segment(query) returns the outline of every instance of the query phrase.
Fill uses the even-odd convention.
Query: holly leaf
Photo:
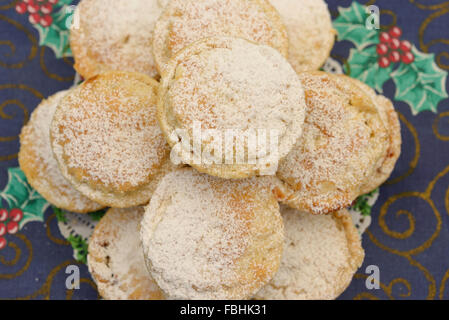
[[[67,221],[66,212],[63,210],[53,206],[52,208],[57,220],[60,222],[67,223]]]
[[[32,25],[38,30],[40,40],[39,45],[48,47],[52,49],[55,54],[56,58],[68,57],[72,57],[69,40],[70,32],[69,28],[73,14],[73,9],[67,5],[63,5],[59,11],[52,13],[53,22],[51,26],[47,27],[44,27],[39,24]]]
[[[74,250],[74,256],[77,261],[85,264],[87,263],[88,245],[87,241],[80,236],[76,236],[70,235],[67,239],[68,241],[71,245]]]
[[[58,3],[57,3],[53,6],[58,7],[59,7],[67,5],[69,5],[74,1],[72,0],[59,0]]]
[[[391,64],[388,68],[381,68],[378,63],[378,57],[375,45],[362,50],[351,48],[348,60],[349,70],[345,65],[345,72],[350,74],[350,76],[359,80],[365,83],[376,90],[381,93],[383,92],[383,86],[386,81],[389,80],[393,68]]]
[[[10,209],[17,208],[22,210],[24,215],[22,220],[20,222],[20,229],[27,223],[33,221],[44,221],[44,214],[50,204],[45,199],[40,196],[40,194],[29,185],[23,172],[20,168],[10,168],[8,171],[8,183],[3,191],[0,192],[0,196],[7,202]]]
[[[447,72],[439,68],[436,64],[434,58],[434,54],[428,54],[420,52],[416,47],[412,47],[412,52],[415,57],[414,63],[408,64],[401,64],[400,67],[391,74],[396,87],[395,99],[406,102],[411,108],[414,115],[426,110],[437,112],[437,108],[440,101],[448,98],[446,87]]]
[[[92,219],[92,220],[96,222],[100,221],[105,214],[106,214],[106,210],[100,210],[95,212],[89,213],[88,214]]]
[[[372,211],[372,198],[378,193],[379,189],[376,189],[371,192],[367,194],[361,196],[357,198],[353,205],[352,204],[351,209],[355,211],[360,212],[361,215],[366,216],[370,216]]]
[[[366,12],[366,7],[354,1],[349,8],[338,7],[339,17],[333,21],[333,25],[337,32],[339,40],[347,40],[351,42],[360,50],[370,45],[379,43],[379,30],[373,29],[371,30],[366,27],[366,22],[370,15],[370,14]]]

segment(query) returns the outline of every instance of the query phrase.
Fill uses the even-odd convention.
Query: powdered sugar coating
[[[360,188],[365,182],[384,153],[388,138],[386,129],[372,100],[357,87],[353,86],[348,82],[321,72],[300,74],[305,90],[308,109],[304,127],[304,133],[290,153],[280,164],[277,176],[286,183],[291,192],[284,201],[289,205],[300,210],[318,214],[323,214],[335,211],[349,206],[360,194]]]
[[[158,300],[163,299],[163,294],[148,272],[146,267],[139,235],[140,224],[144,211],[143,207],[137,207],[125,209],[110,209],[97,225],[89,241],[88,267],[97,285],[99,291],[102,297],[109,300]]]
[[[382,95],[377,95],[373,89],[364,83],[356,79],[344,76],[341,77],[347,81],[351,81],[362,90],[371,97],[388,132],[388,137],[389,141],[388,146],[385,150],[384,154],[375,166],[372,174],[370,177],[365,183],[360,192],[362,194],[368,193],[374,190],[380,186],[389,178],[395,167],[397,161],[401,153],[402,138],[401,135],[401,129],[398,115],[391,100]]]
[[[86,81],[64,98],[56,112],[52,125],[53,150],[65,176],[85,195],[97,201],[113,207],[126,207],[147,203],[154,188],[152,184],[162,169],[168,155],[167,146],[156,120],[156,98],[157,82],[141,74],[113,72],[101,75]]]
[[[302,85],[298,76],[285,59],[274,49],[267,46],[254,44],[242,39],[221,37],[202,40],[185,49],[171,62],[167,73],[163,76],[159,93],[158,112],[159,123],[171,147],[179,143],[179,137],[171,135],[178,129],[186,129],[193,140],[191,127],[200,122],[202,129],[214,129],[224,136],[229,129],[245,132],[263,130],[269,134],[274,131],[278,133],[277,153],[260,154],[255,160],[256,164],[246,163],[227,163],[223,154],[217,156],[213,164],[197,163],[185,157],[189,150],[182,150],[179,155],[184,163],[188,164],[205,173],[225,178],[239,178],[258,175],[266,163],[275,164],[282,158],[286,156],[302,133],[302,128],[306,109]],[[203,148],[210,148],[211,141],[202,141]],[[193,150],[193,159],[202,157]],[[245,150],[251,147],[250,142],[245,142]]]
[[[154,59],[152,53],[153,30],[156,22],[162,12],[162,7],[157,0],[113,0],[82,0],[78,6],[75,17],[79,18],[78,23],[71,31],[71,46],[75,59],[75,68],[85,79],[107,71],[116,70],[140,72],[153,77],[157,75]]]
[[[145,257],[153,277],[169,298],[176,299],[245,299],[250,297],[272,278],[277,269],[281,256],[283,237],[283,227],[278,204],[267,187],[260,179],[242,180],[223,180],[199,173],[190,168],[180,170],[167,174],[160,183],[146,211],[142,224],[141,234]]]
[[[318,70],[324,63],[329,56],[335,40],[335,31],[332,26],[332,20],[326,3],[322,0],[269,0],[272,5],[277,9],[287,29],[289,40],[289,60],[293,67],[298,72],[311,71]]]
[[[350,214],[345,210],[330,215],[322,216],[312,215],[285,207],[281,207],[285,228],[285,242],[283,255],[280,267],[272,281],[256,294],[255,299],[278,300],[328,300],[337,298],[349,285],[355,272],[362,265],[364,254],[360,237],[352,221]]]
[[[34,111],[28,124],[24,126],[20,137],[21,143],[21,148],[19,154],[19,161],[21,168],[24,172],[30,185],[34,188],[49,202],[59,208],[74,212],[83,213],[96,211],[104,207],[103,206],[90,200],[75,189],[62,175],[52,151],[50,139],[50,125],[58,104],[61,100],[69,91],[62,91],[57,93],[41,103]]]
[[[154,33],[153,51],[159,71],[163,73],[170,59],[174,57],[179,51],[196,41],[204,38],[218,36],[230,36],[242,38],[274,47],[287,57],[288,47],[287,33],[276,10],[265,0],[170,0],[156,25]]]

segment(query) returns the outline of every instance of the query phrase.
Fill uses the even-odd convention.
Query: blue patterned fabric
[[[445,98],[438,106],[438,114],[426,110],[414,116],[409,105],[401,101],[394,101],[394,105],[400,114],[403,139],[402,155],[389,182],[380,188],[380,196],[372,211],[372,224],[363,236],[363,243],[366,253],[365,261],[349,288],[342,295],[340,299],[449,299],[449,289],[446,285],[449,273],[449,100]],[[54,52],[47,47],[39,45],[39,34],[29,21],[27,16],[18,14],[15,9],[17,1],[0,0],[0,191],[8,183],[8,168],[18,167],[17,154],[19,150],[19,134],[22,126],[41,99],[72,85],[74,74],[71,58],[56,58]],[[85,265],[74,260],[72,247],[60,234],[54,212],[49,207],[44,216],[44,222],[29,222],[16,234],[7,236],[8,244],[0,253],[0,299],[97,299],[98,295]],[[443,70],[449,70],[449,1],[433,0],[380,0],[371,2],[381,9],[381,25],[398,25],[403,31],[402,38],[409,40],[422,52],[434,53],[436,64]],[[81,266],[81,290],[67,290],[65,268],[72,263]],[[379,266],[381,287],[377,290],[368,290],[365,285],[365,268],[370,265]],[[331,54],[334,59],[343,63],[347,60],[353,44],[347,41],[339,41]],[[338,15],[337,6],[350,7],[351,1],[327,0],[334,18]],[[390,79],[384,85],[384,94],[393,99],[396,92],[396,84]],[[8,206],[4,201],[1,207]]]

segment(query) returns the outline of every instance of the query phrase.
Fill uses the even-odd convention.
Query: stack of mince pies
[[[346,289],[365,257],[360,238],[347,209],[356,198],[379,187],[392,173],[401,150],[401,132],[397,114],[391,101],[358,80],[318,71],[329,56],[336,37],[327,5],[321,0],[82,0],[77,8],[78,24],[72,28],[70,42],[76,70],[85,80],[79,85],[58,93],[41,102],[22,131],[19,163],[29,182],[48,202],[61,209],[82,214],[108,208],[89,241],[88,267],[103,299],[335,299]]]

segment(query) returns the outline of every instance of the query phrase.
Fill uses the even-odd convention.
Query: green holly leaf
[[[57,58],[68,57],[72,57],[69,40],[70,32],[69,28],[73,14],[73,9],[67,5],[63,5],[60,9],[52,14],[53,21],[52,25],[48,27],[44,27],[39,24],[32,25],[38,30],[40,40],[39,45],[44,46],[51,48],[54,52]],[[64,1],[70,3],[72,1]]]
[[[383,92],[383,86],[386,81],[390,79],[390,75],[393,69],[392,65],[386,68],[381,68],[378,63],[378,57],[375,45],[362,50],[351,48],[348,60],[349,70],[345,65],[345,72],[350,74],[348,75],[365,83],[376,90],[381,93]]]
[[[353,2],[350,7],[346,8],[338,7],[339,17],[333,21],[333,25],[337,32],[339,40],[347,40],[351,42],[360,50],[370,45],[379,43],[379,30],[374,29],[370,30],[366,27],[366,22],[370,14],[366,12],[366,7],[357,2]]]
[[[359,212],[364,216],[370,216],[372,211],[372,206],[370,203],[371,198],[377,194],[379,190],[380,189],[376,189],[371,192],[362,196],[358,197],[352,206],[351,209]]]
[[[434,58],[434,54],[428,54],[420,52],[416,47],[412,47],[412,52],[415,57],[414,63],[408,64],[401,64],[400,67],[391,74],[392,78],[396,85],[395,99],[406,102],[411,108],[414,115],[426,110],[437,112],[437,108],[440,101],[448,98],[446,87],[447,72],[439,68],[436,64]]]
[[[57,220],[60,222],[67,223],[67,221],[66,212],[63,210],[53,206],[52,208]]]
[[[53,5],[56,7],[59,7],[67,5],[69,5],[74,1],[72,0],[59,0],[57,4]]]
[[[75,259],[79,262],[86,264],[87,263],[88,245],[87,241],[80,236],[78,235],[76,236],[70,235],[67,239],[71,245],[74,250],[75,254]]]
[[[33,221],[44,221],[44,214],[50,204],[45,199],[40,196],[40,194],[29,185],[23,172],[20,168],[10,168],[8,171],[8,183],[5,188],[0,194],[1,197],[7,202],[10,209],[17,208],[22,210],[24,215],[19,225],[21,229],[26,223]]]
[[[88,214],[92,219],[92,220],[97,222],[101,220],[104,215],[106,214],[106,210],[98,210],[100,211],[92,212],[93,213],[88,213]]]

